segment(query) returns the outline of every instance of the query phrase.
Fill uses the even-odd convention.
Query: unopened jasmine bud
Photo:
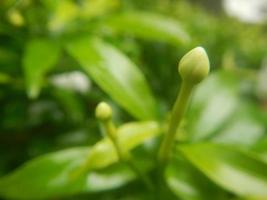
[[[200,47],[196,47],[190,51],[185,55],[184,55],[179,64],[179,65],[178,69],[183,81],[184,81],[190,84],[196,84],[200,82],[208,75],[210,67],[209,60],[208,56],[204,48]]]
[[[106,103],[104,102],[102,102],[98,104],[96,108],[95,114],[98,119],[104,121],[111,119],[112,115],[112,110],[110,106]]]

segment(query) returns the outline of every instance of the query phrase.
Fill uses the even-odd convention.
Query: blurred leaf
[[[225,71],[221,71],[216,73],[211,74],[207,80],[206,80],[198,86],[192,100],[192,105],[189,110],[186,120],[188,121],[187,128],[192,136],[191,136],[194,141],[203,139],[209,137],[216,131],[222,127],[230,118],[234,113],[237,107],[239,102],[238,93],[238,82],[237,77],[230,73]]]
[[[265,132],[266,120],[262,120],[260,116],[264,113],[251,102],[242,102],[231,118],[228,123],[225,124],[223,128],[214,135],[211,140],[217,143],[220,143],[236,145],[241,145],[246,148],[250,147],[258,141],[263,136]]]
[[[265,57],[265,59],[260,70],[258,71],[256,83],[256,88],[255,88],[256,90],[257,96],[261,98],[262,99],[267,99],[267,88],[266,84],[267,78],[266,79],[267,75],[267,60]]]
[[[244,99],[241,100],[240,96],[241,80],[233,73],[229,71],[219,71],[219,72],[211,74],[209,78],[196,88],[196,92],[193,97],[191,106],[187,115],[185,129],[188,130],[190,136],[189,140],[196,141],[208,139],[217,143],[220,143],[238,145],[247,148],[257,142],[263,135],[265,131],[266,117],[265,113],[256,105],[251,101]]]
[[[175,20],[171,18],[154,13],[144,12],[124,12],[126,13],[119,14],[108,18],[107,25],[111,28],[116,31],[134,35],[134,36],[143,38],[148,39],[161,41],[177,44],[177,45],[189,43],[190,39],[189,35],[185,32],[179,23]]]
[[[27,163],[17,170],[12,174],[1,179],[0,182],[1,189],[0,190],[1,195],[11,198],[20,199],[42,199],[52,197],[71,195],[76,193],[98,191],[110,189],[118,187],[133,179],[134,175],[129,169],[122,165],[116,165],[109,169],[103,170],[99,172],[91,172],[89,173],[74,179],[69,175],[83,162],[90,151],[90,149],[85,147],[80,147],[61,151],[45,155],[35,159]]]
[[[0,47],[0,62],[1,66],[9,66],[14,64],[12,63],[14,63],[18,60],[18,56],[16,51],[10,47],[11,49],[6,48],[4,47]]]
[[[70,180],[69,173],[79,166],[87,156],[90,148],[75,148],[61,151],[54,153],[41,156],[28,162],[11,174],[0,179],[0,194],[5,197],[19,199],[37,199],[46,198],[50,196],[56,196],[60,194],[71,194],[78,190],[85,190],[86,177],[80,177],[74,180]]]
[[[70,149],[57,152],[38,157],[28,162],[14,172],[0,179],[0,195],[10,198],[23,199],[40,199],[63,196],[88,191],[96,191],[114,188],[119,186],[132,179],[134,176],[129,170],[124,168],[120,169],[115,168],[115,171],[107,171],[110,173],[103,173],[91,172],[85,175],[89,169],[91,170],[104,168],[118,161],[118,159],[113,146],[109,140],[106,138],[101,141],[91,148],[83,147]],[[145,140],[155,136],[159,133],[159,128],[156,122],[151,121],[151,122],[130,123],[122,126],[118,130],[118,136],[121,146],[125,148],[125,150],[130,150],[145,141]]]
[[[86,0],[82,0],[81,3],[82,4],[81,9],[80,15],[84,18],[88,18],[100,16],[105,14],[118,7],[120,3],[119,0],[96,0],[90,1]]]
[[[29,97],[32,98],[36,98],[39,94],[44,81],[44,77],[47,72],[55,65],[59,57],[60,49],[58,44],[54,41],[53,41],[46,39],[35,39],[28,42],[28,43],[26,47],[23,59],[23,66],[25,75],[27,91]]]
[[[185,157],[201,171],[213,181],[222,187],[238,195],[245,197],[261,198],[266,199],[267,197],[267,163],[265,163],[248,153],[246,153],[232,147],[221,145],[209,143],[199,143],[201,144],[184,145],[177,148],[183,153]]]
[[[154,119],[156,118],[156,108],[155,101],[147,84],[145,78],[134,63],[133,63],[116,48],[97,39],[81,38],[68,43],[67,48],[68,52],[77,60],[84,69],[97,84],[116,101],[131,114],[135,117],[141,120]]]
[[[118,136],[119,143],[123,151],[128,151],[141,144],[146,140],[153,137],[157,136],[160,132],[159,126],[156,122],[152,121],[146,122],[138,122],[128,123],[120,127],[117,132]],[[113,145],[108,138],[106,138],[96,144],[92,150],[84,166],[86,168],[101,168],[106,166],[118,160],[118,158]]]
[[[266,134],[265,136],[261,138],[262,139],[258,141],[258,142],[253,145],[252,150],[254,152],[262,159],[267,163],[267,139]]]
[[[90,186],[90,188],[88,187],[87,191],[92,192],[98,192],[117,188],[134,179],[135,175],[133,171],[126,165],[121,163],[117,163],[109,167],[99,171],[89,173],[88,175],[89,175],[87,179],[87,186]]]
[[[79,13],[79,11],[78,7],[73,1],[69,0],[58,1],[44,0],[45,5],[50,9],[51,13],[51,15],[47,25],[48,25],[49,30],[53,32],[59,32],[63,30],[66,26],[70,25],[71,22],[76,19]]]
[[[201,172],[195,168],[189,163],[187,161],[183,160],[177,155],[170,164],[167,169],[165,175],[167,183],[170,188],[174,193],[178,197],[184,200],[200,200],[217,199],[215,200],[225,199],[225,192],[213,183],[205,176]]]
[[[15,26],[23,26],[25,23],[25,21],[21,13],[18,9],[13,9],[15,8],[11,9],[7,12],[8,21],[9,19],[10,23],[14,25]]]
[[[7,74],[3,73],[0,72],[0,84],[3,84],[11,82],[12,78]]]
[[[79,123],[81,123],[85,118],[85,110],[84,106],[79,98],[77,98],[77,93],[74,92],[70,90],[64,89],[56,89],[54,88],[52,93],[59,102],[65,112],[66,117],[70,119],[70,122]]]

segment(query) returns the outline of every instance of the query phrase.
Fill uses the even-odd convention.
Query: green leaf
[[[263,137],[256,143],[252,146],[251,150],[255,153],[263,160],[267,163],[267,148],[266,150],[267,143],[267,139],[266,135]]]
[[[243,197],[250,198],[260,198],[267,199],[267,164],[250,154],[228,146],[209,143],[199,143],[201,144],[185,145],[178,147],[178,148],[188,160],[207,176],[213,181],[219,185],[227,190]]]
[[[67,28],[72,25],[73,21],[77,18],[80,12],[79,13],[79,8],[76,3],[70,0],[58,1],[44,0],[43,2],[45,6],[49,9],[49,20],[47,24],[47,28],[52,32],[55,32],[56,34],[61,32],[66,31]]]
[[[57,100],[64,111],[66,116],[70,119],[70,122],[75,123],[82,123],[85,118],[85,111],[84,106],[79,98],[77,98],[77,93],[67,89],[61,89],[53,88],[52,94],[53,94],[56,100]]]
[[[3,84],[11,82],[12,78],[7,74],[3,73],[0,72],[0,84]]]
[[[98,192],[106,190],[114,189],[120,187],[133,180],[136,176],[136,174],[126,165],[121,163],[117,163],[104,169],[97,171],[88,173],[87,178],[87,187],[86,191],[89,192]]]
[[[81,38],[68,43],[67,48],[68,52],[79,62],[82,67],[99,86],[132,115],[138,119],[142,120],[155,119],[157,115],[156,112],[156,106],[155,101],[147,84],[145,78],[135,64],[130,61],[127,57],[114,47],[98,39],[85,38]]]
[[[92,1],[83,1],[80,10],[80,16],[85,19],[90,19],[90,18],[102,16],[106,14],[119,7],[120,3],[119,0],[96,0]]]
[[[176,156],[169,165],[166,171],[165,177],[168,185],[175,195],[180,198],[184,200],[200,200],[217,199],[215,200],[225,199],[225,192],[213,183],[205,176],[198,170],[189,163],[181,158],[180,156]]]
[[[49,70],[55,65],[59,57],[60,49],[59,45],[54,41],[53,41],[46,39],[36,39],[29,41],[26,47],[23,59],[23,66],[25,77],[28,96],[31,98],[36,98],[39,94],[44,81],[44,77]]]
[[[184,134],[187,139],[192,141],[207,140],[218,143],[238,145],[247,148],[251,146],[259,140],[264,135],[266,120],[266,115],[259,106],[246,99],[240,96],[241,79],[231,72],[227,71],[218,71],[210,75],[210,77],[197,87],[192,100],[192,104],[186,117],[185,130],[189,131]]]
[[[0,195],[8,198],[23,199],[40,199],[63,196],[84,192],[104,190],[118,187],[133,179],[134,177],[133,173],[123,167],[121,169],[117,168],[112,170],[108,169],[103,171],[92,171],[98,169],[102,169],[118,161],[118,159],[113,146],[107,138],[99,142],[91,148],[87,147],[74,148],[44,155],[34,159],[28,162],[12,173],[0,179]],[[144,142],[146,140],[155,136],[159,133],[159,128],[156,122],[151,121],[149,122],[131,123],[124,125],[118,129],[118,136],[120,139],[120,143],[126,150],[130,150]]]
[[[112,29],[117,32],[122,32],[127,34],[131,34],[134,36],[151,40],[155,40],[177,44],[178,45],[183,44],[187,44],[190,40],[189,36],[183,29],[179,23],[175,20],[171,18],[154,13],[142,12],[128,12],[116,15],[109,18],[106,23]]]
[[[56,196],[62,194],[70,194],[74,193],[78,190],[84,190],[84,184],[86,181],[86,177],[82,177],[75,179],[71,180],[69,174],[72,171],[80,165],[88,154],[90,148],[74,148],[53,153],[42,156],[28,162],[11,174],[5,177],[0,180],[0,195],[8,198],[23,199],[37,199],[46,198],[50,196]]]
[[[75,148],[61,151],[45,155],[31,161],[22,166],[22,167],[12,174],[0,180],[0,194],[5,197],[19,199],[40,199],[59,196],[64,196],[84,192],[100,191],[103,190],[112,189],[120,186],[133,179],[135,175],[127,168],[120,164],[99,172],[91,172],[77,178],[72,178],[70,175],[85,159],[90,149],[85,147]]]
[[[237,78],[232,74],[228,72],[223,71],[219,71],[219,72],[212,74],[202,83],[198,86],[192,100],[191,106],[188,113],[186,119],[188,122],[186,128],[189,132],[191,136],[191,140],[195,141],[204,139],[209,137],[221,128],[232,116],[236,110],[239,102],[238,91],[239,84]]]
[[[266,122],[260,119],[262,111],[250,102],[242,102],[237,109],[229,121],[229,122],[224,125],[224,127],[213,136],[212,136],[210,140],[219,143],[237,145],[247,148],[252,146],[260,140],[264,134],[265,130]]]
[[[118,135],[118,141],[123,151],[128,151],[139,145],[148,139],[154,137],[160,133],[160,129],[158,124],[153,121],[148,122],[141,122],[137,123],[137,122],[130,123],[123,125],[119,128],[117,133]],[[118,161],[118,158],[112,143],[108,138],[107,138],[97,143],[92,150],[87,160],[87,164],[85,163],[84,167],[89,168],[102,168],[114,162]]]

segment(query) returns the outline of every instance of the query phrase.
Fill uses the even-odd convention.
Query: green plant
[[[264,109],[264,98],[258,98],[255,91],[259,73],[264,77],[264,70],[257,71],[266,52],[264,26],[249,26],[223,16],[211,16],[206,11],[193,6],[186,1],[152,1],[144,6],[149,12],[139,10],[144,1],[91,0],[87,1],[62,0],[22,1],[0,1],[0,99],[0,128],[0,155],[0,196],[6,199],[146,199],[152,198],[173,199],[266,199],[266,130],[267,118]],[[176,119],[168,111],[178,88],[183,91],[184,86],[180,85],[174,68],[177,58],[191,47],[200,44],[205,47],[211,59],[212,74],[199,85],[193,94],[187,112]],[[53,82],[55,76],[74,71],[88,76],[92,81],[90,90],[83,91],[60,87]],[[104,100],[113,108],[112,121],[99,120],[104,137],[100,136],[94,112],[97,103]],[[172,152],[162,159],[158,152],[162,142],[172,145]],[[168,127],[172,120],[175,127],[179,125],[176,133]],[[13,172],[6,174],[26,161],[30,160]],[[191,94],[190,90],[184,89],[188,96]],[[185,106],[178,106],[179,110],[185,110]],[[182,24],[176,23],[175,16]],[[168,134],[170,139],[164,139]],[[159,11],[165,15],[155,13]]]
[[[204,49],[200,47],[197,47],[185,55],[180,62],[179,67],[179,71],[182,79],[181,90],[174,105],[167,133],[162,143],[159,156],[159,160],[164,163],[167,161],[170,153],[175,136],[177,128],[178,128],[184,114],[186,110],[190,95],[195,85],[202,81],[209,73],[209,62],[208,58]]]
[[[156,186],[162,189],[162,185],[167,184],[174,194],[183,199],[208,199],[212,193],[212,198],[221,199],[229,199],[230,193],[240,197],[257,198],[266,198],[267,184],[266,162],[254,153],[250,152],[228,145],[217,144],[213,142],[198,142],[194,144],[179,142],[174,138],[178,130],[179,139],[182,133],[180,124],[193,87],[206,77],[209,71],[209,62],[206,54],[202,47],[197,47],[184,56],[179,65],[179,71],[183,81],[180,93],[174,106],[169,124],[159,152],[159,157],[153,155],[158,145],[153,145],[149,147],[144,146],[146,140],[159,140],[158,136],[165,131],[166,122],[158,121],[144,121],[127,123],[117,128],[112,121],[112,110],[110,106],[103,102],[96,107],[96,116],[100,121],[105,135],[103,139],[90,147],[79,147],[48,154],[32,160],[14,172],[0,179],[0,194],[5,197],[19,199],[41,199],[73,195],[78,193],[102,191],[123,186],[123,185],[139,178],[146,185],[150,192],[138,198],[156,198],[151,195],[162,191],[165,198],[174,198],[169,190],[154,191]],[[213,81],[216,85],[221,77],[220,73],[212,76],[208,81]],[[162,176],[155,186],[155,175]],[[139,152],[132,151],[139,145]],[[205,99],[207,92],[198,103]],[[156,157],[158,158],[156,163],[152,160]],[[143,99],[147,97],[141,93]],[[156,173],[160,167],[160,174]],[[152,113],[155,120],[157,116]]]
[[[96,103],[104,99],[109,101],[114,100],[119,104],[113,104],[115,111],[115,118],[123,121],[127,119],[152,119],[157,111],[156,104],[153,99],[151,90],[145,82],[135,55],[139,55],[139,40],[156,41],[175,45],[188,44],[190,38],[177,21],[169,17],[152,12],[124,9],[124,1],[112,0],[77,1],[73,0],[52,1],[48,0],[36,1],[21,1],[5,0],[0,2],[0,62],[0,98],[1,106],[0,110],[1,144],[0,174],[3,175],[26,160],[45,153],[72,146],[92,144],[101,137],[97,134],[97,123],[93,114]],[[59,86],[53,79],[78,72],[89,83],[82,91],[74,87],[72,82]],[[147,103],[139,100],[139,93],[144,93]],[[64,87],[71,84],[71,88]]]

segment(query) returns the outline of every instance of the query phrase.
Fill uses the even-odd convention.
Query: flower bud
[[[102,102],[98,104],[95,111],[95,114],[98,119],[104,121],[111,119],[112,115],[112,110],[110,106],[106,103],[104,102]]]
[[[185,81],[189,83],[190,84],[196,84],[200,82],[208,75],[210,66],[208,56],[204,48],[200,47],[196,47],[190,51],[185,55],[184,55],[180,61],[178,69],[183,81]]]

